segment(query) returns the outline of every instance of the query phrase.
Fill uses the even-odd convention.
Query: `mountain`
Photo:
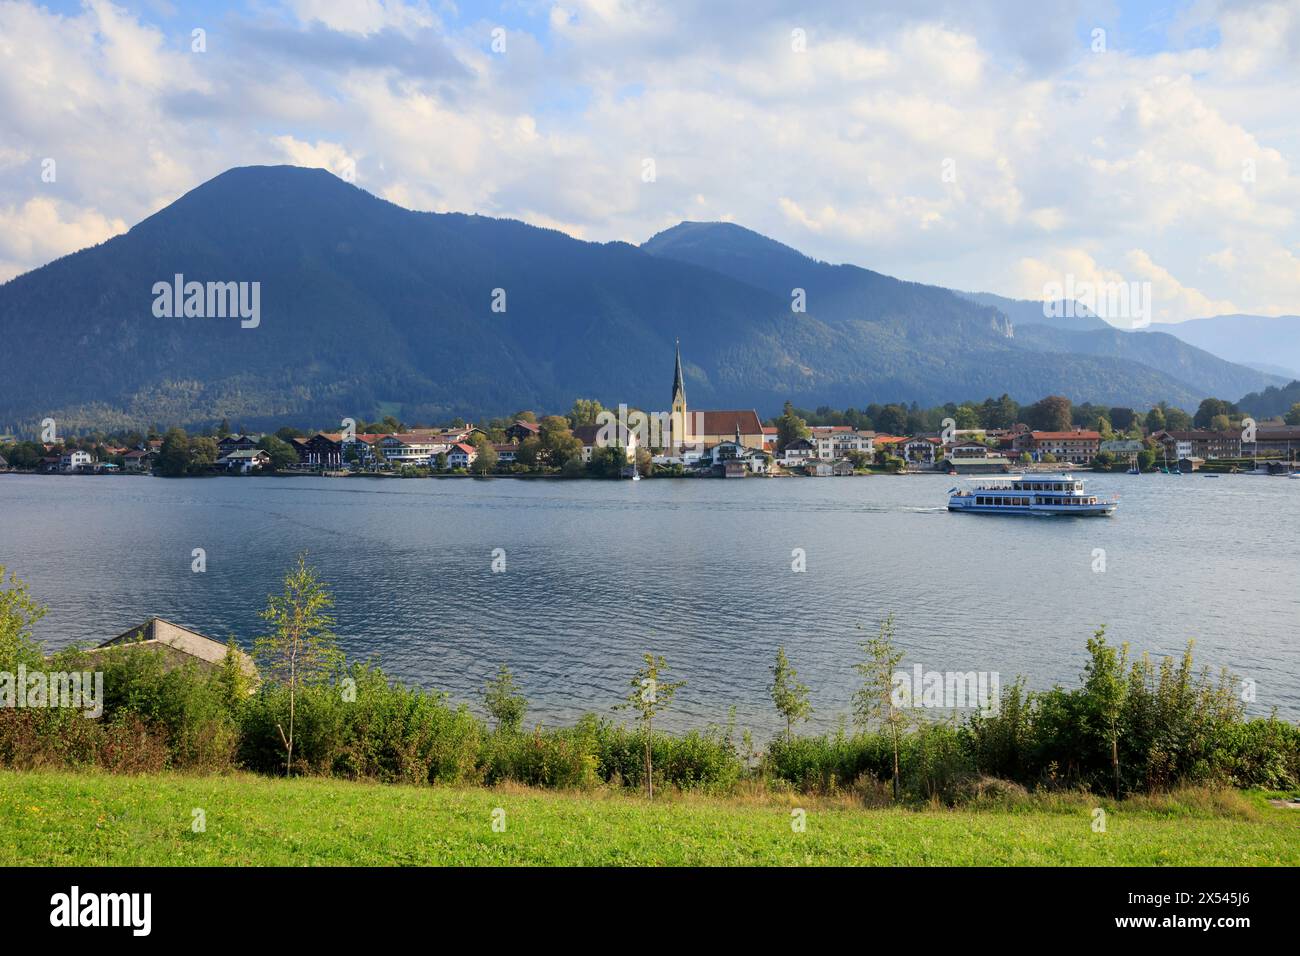
[[[1300,316],[1293,315],[1274,317],[1239,314],[1231,314],[1191,320],[1174,324],[1162,324],[1152,327],[1230,361],[1263,368],[1292,379],[1300,378]]]
[[[564,410],[577,396],[663,409],[674,338],[682,338],[688,396],[695,407],[755,407],[770,415],[788,398],[802,405],[913,401],[925,404],[1008,393],[1025,402],[1055,391],[1079,399],[1140,406],[1162,399],[1193,406],[1208,390],[1129,358],[1022,347],[1010,334],[1005,314],[937,287],[906,282],[853,266],[824,264],[737,225],[684,223],[638,246],[579,241],[557,231],[474,215],[418,213],[388,203],[319,169],[250,167],[231,170],[196,188],[123,234],[0,285],[0,329],[7,357],[0,385],[0,423],[28,430],[43,417],[55,417],[65,431],[81,427],[230,421],[253,429],[276,423],[315,425],[392,413],[410,422],[509,413],[521,408]],[[260,283],[260,322],[249,329],[237,319],[155,316],[155,286],[179,274],[188,281]],[[806,290],[807,311],[790,310],[795,287]]]

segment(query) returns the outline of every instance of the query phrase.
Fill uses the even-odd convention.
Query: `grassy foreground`
[[[1270,807],[1262,796],[1192,791],[1164,800],[1136,800],[1106,808],[1106,833],[1093,832],[1090,802],[1071,797],[1040,800],[1016,807],[963,810],[864,809],[844,802],[767,796],[721,799],[679,795],[653,803],[621,793],[574,794],[522,789],[422,788],[311,779],[284,781],[248,775],[198,777],[163,775],[133,777],[89,773],[3,771],[0,779],[0,865],[1141,865],[1300,865],[1300,811]],[[806,832],[793,832],[791,810],[798,806],[806,810]],[[493,832],[493,813],[504,810],[504,832]],[[194,833],[195,810],[203,812],[205,831]]]

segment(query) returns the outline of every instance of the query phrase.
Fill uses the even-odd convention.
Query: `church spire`
[[[680,342],[676,339],[676,360],[671,405],[669,406],[675,409],[680,405],[684,411],[685,405],[684,383],[680,353]]]

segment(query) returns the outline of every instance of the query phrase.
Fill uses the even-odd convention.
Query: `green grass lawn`
[[[310,779],[283,781],[247,775],[200,777],[169,775],[130,777],[88,773],[0,771],[0,865],[1106,865],[1300,865],[1300,811],[1274,808],[1260,795],[1215,797],[1196,790],[1186,797],[1107,804],[1106,833],[1093,832],[1091,802],[1074,798],[1036,800],[1010,809],[945,810],[865,809],[843,802],[794,797],[709,798],[677,795],[654,803],[623,793],[568,794],[524,789],[420,788]],[[806,832],[793,832],[791,810],[806,809]],[[504,810],[504,832],[493,832],[493,813]],[[195,809],[203,812],[206,830],[194,833]]]

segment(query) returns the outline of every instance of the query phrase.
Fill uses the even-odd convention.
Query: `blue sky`
[[[1063,0],[826,0],[800,9],[779,0],[582,0],[440,3],[389,0],[258,0],[246,3],[0,2],[0,280],[115,234],[230,166],[284,162],[323,167],[408,208],[515,217],[586,239],[640,241],[682,219],[736,221],[826,260],[852,262],[910,279],[1031,298],[1063,282],[1149,282],[1157,322],[1234,311],[1300,313],[1300,140],[1293,115],[1300,82],[1300,4],[1293,0],[1198,0],[1140,3]],[[193,29],[206,30],[206,49],[192,50]]]

